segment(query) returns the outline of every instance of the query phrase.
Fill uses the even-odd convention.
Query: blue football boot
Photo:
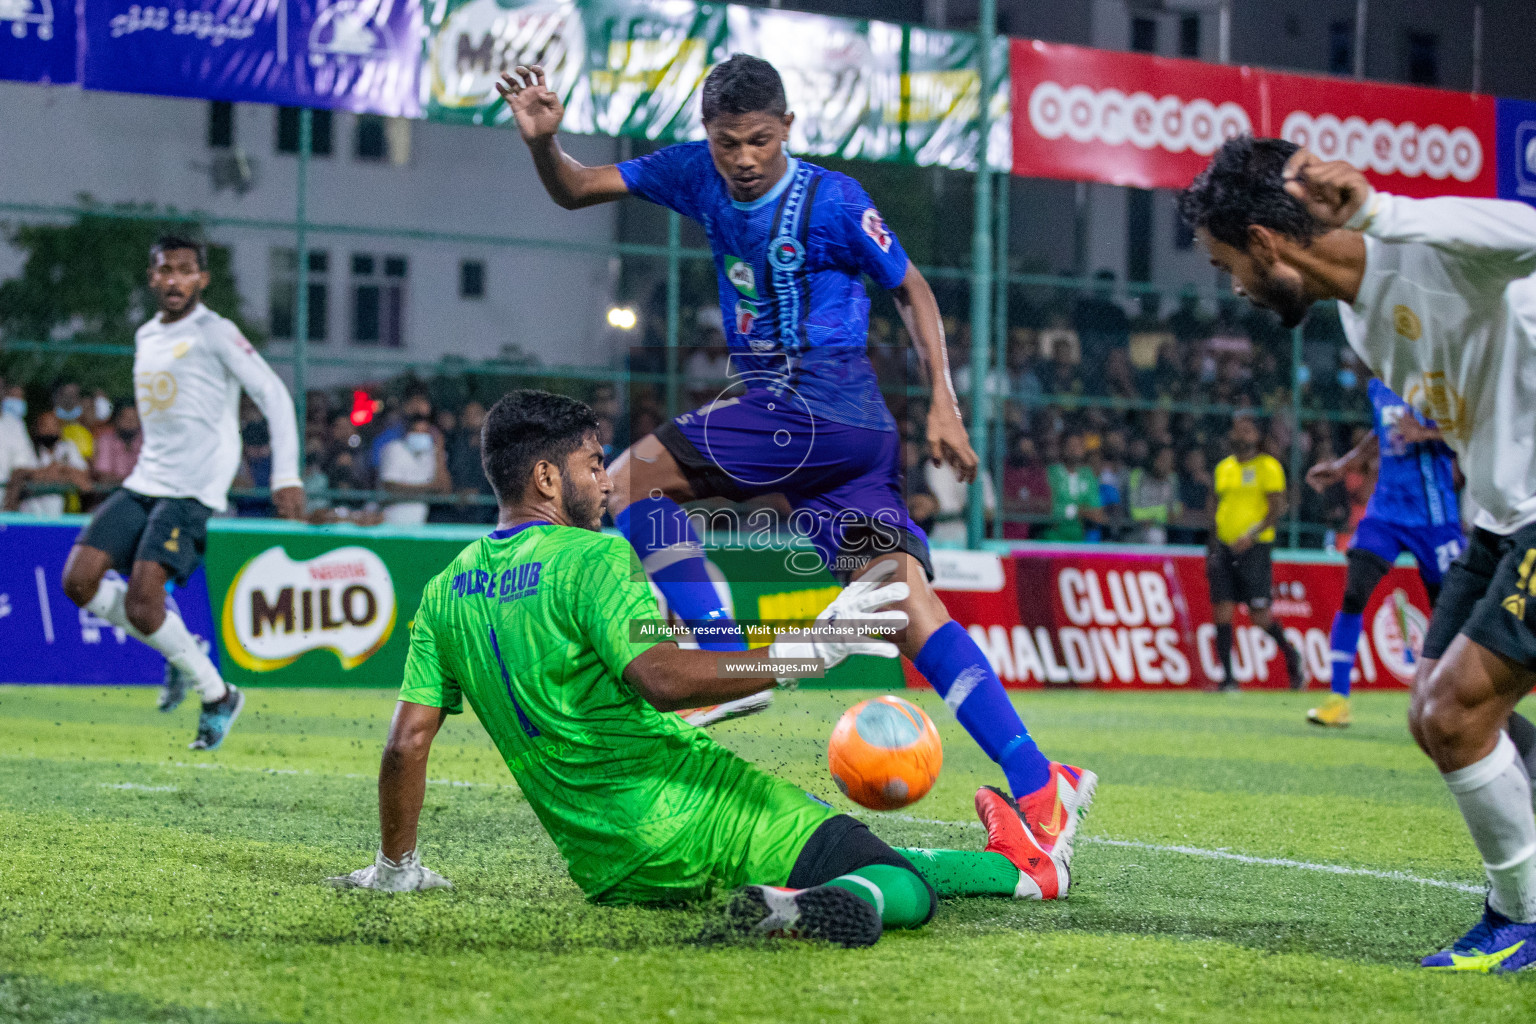
[[[1483,918],[1448,950],[1432,954],[1421,961],[1421,966],[1434,969],[1489,973],[1511,973],[1536,964],[1536,923],[1520,923],[1512,921],[1485,904]]]
[[[212,750],[218,748],[238,717],[245,702],[244,694],[232,685],[228,685],[225,697],[218,702],[203,704],[199,719],[196,737],[187,749],[202,750]]]

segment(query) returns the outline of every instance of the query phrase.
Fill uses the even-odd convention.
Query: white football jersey
[[[144,495],[194,498],[215,511],[226,509],[229,486],[239,469],[242,444],[237,416],[242,387],[267,418],[272,452],[272,490],[300,484],[297,431],[293,404],[286,386],[231,322],[201,304],[176,322],[163,324],[158,314],[137,330],[133,373],[137,409],[142,425],[143,443],[136,465],[122,486]]]
[[[1536,279],[1536,210],[1521,202],[1450,197],[1413,199],[1376,192],[1346,226],[1363,231],[1367,254],[1364,275],[1354,304],[1339,302],[1345,337],[1369,367],[1413,407],[1435,421],[1461,462],[1471,497],[1480,508],[1475,525],[1506,535],[1536,520]]]

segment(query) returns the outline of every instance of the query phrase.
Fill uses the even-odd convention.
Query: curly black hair
[[[702,119],[706,124],[718,116],[763,112],[780,118],[787,112],[787,100],[781,77],[770,62],[754,56],[738,53],[713,68],[707,76],[703,85],[701,99]]]
[[[498,498],[504,504],[520,499],[525,491],[531,471],[537,462],[546,460],[563,466],[570,455],[580,448],[587,437],[596,435],[599,426],[596,415],[588,405],[575,399],[539,390],[519,389],[505,394],[488,412],[482,428],[482,467]]]
[[[199,270],[208,270],[206,245],[200,241],[188,235],[173,233],[159,235],[149,250],[151,266],[159,255],[178,250],[192,250],[196,255]]]
[[[1286,163],[1300,147],[1285,140],[1244,135],[1229,139],[1213,157],[1210,163],[1178,197],[1180,215],[1192,229],[1203,228],[1214,238],[1240,250],[1247,250],[1249,225],[1261,225],[1306,245],[1319,231],[1319,227],[1301,202],[1285,191],[1283,173]]]

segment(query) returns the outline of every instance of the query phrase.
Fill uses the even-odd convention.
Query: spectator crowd
[[[1266,450],[1289,467],[1294,430],[1292,379],[1301,381],[1300,405],[1314,413],[1300,439],[1300,468],[1349,450],[1368,426],[1367,373],[1355,360],[1326,310],[1309,319],[1300,373],[1292,374],[1290,336],[1266,314],[1226,301],[1213,310],[1189,289],[1165,315],[1157,293],[1117,299],[1113,276],[1104,270],[1091,291],[1013,289],[1004,357],[986,375],[984,387],[1004,426],[977,479],[990,523],[1006,539],[1201,544],[1210,525],[1212,467],[1225,455],[1233,410],[1244,409],[1259,417]],[[307,396],[303,470],[311,521],[397,524],[494,522],[495,504],[480,466],[479,434],[492,393],[476,395],[462,380],[404,378],[361,392],[312,390]],[[47,409],[29,409],[26,389],[0,381],[0,474],[6,509],[44,515],[89,510],[129,474],[141,446],[134,403],[62,379],[48,393]],[[871,356],[902,430],[907,499],[914,518],[942,541],[963,538],[968,489],[950,469],[928,461],[923,435],[927,373],[910,346],[898,345],[894,319],[876,314],[870,325]],[[569,381],[560,385],[592,403],[610,456],[653,429],[665,418],[664,386],[641,375],[627,388]],[[1340,543],[1360,516],[1374,480],[1357,474],[1317,494],[1300,482],[1288,481],[1306,545]],[[680,353],[679,404],[692,409],[730,391],[730,370],[716,308],[701,309],[694,343]],[[230,511],[241,516],[269,516],[270,437],[260,413],[246,400],[240,413],[243,456]],[[969,326],[946,317],[952,377],[963,397],[971,387]]]

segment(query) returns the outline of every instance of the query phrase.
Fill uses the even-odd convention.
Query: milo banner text
[[[1086,547],[1000,555],[972,552],[935,552],[936,587],[950,613],[983,648],[1005,685],[1019,687],[1208,688],[1221,680],[1202,555],[1182,553],[1095,553]],[[1428,598],[1414,569],[1394,568],[1373,596],[1365,612],[1355,671],[1355,685],[1362,688],[1403,688],[1411,683],[1415,653],[1421,648],[1428,621]],[[1343,563],[1276,559],[1272,610],[1292,643],[1302,651],[1309,679],[1326,683],[1330,675],[1328,638],[1332,617],[1342,601],[1345,577]],[[1288,684],[1283,659],[1275,641],[1238,613],[1232,674],[1244,687],[1283,688]],[[909,683],[922,685],[909,670]]]

